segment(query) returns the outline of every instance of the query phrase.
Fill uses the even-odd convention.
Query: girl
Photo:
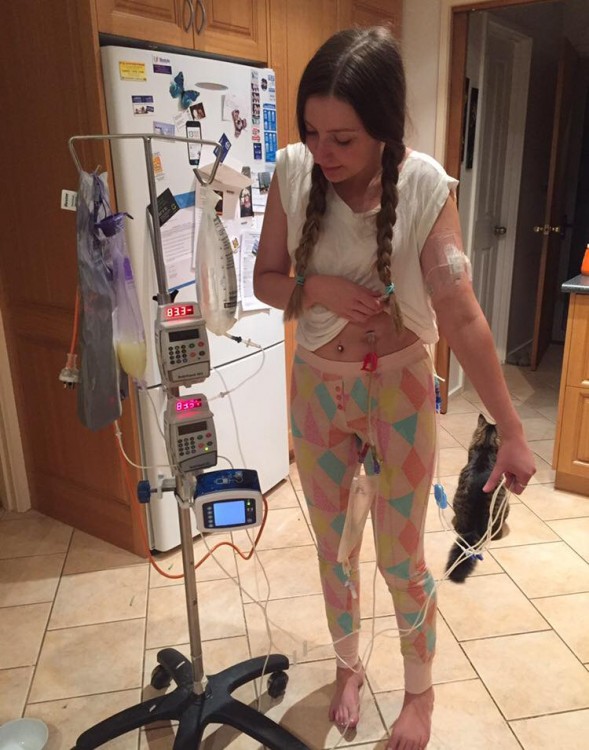
[[[440,329],[497,424],[502,439],[496,465],[485,489],[493,489],[504,473],[507,487],[521,493],[536,469],[495,355],[490,329],[474,296],[462,247],[455,197],[456,184],[432,158],[404,147],[405,78],[397,43],[385,28],[346,30],[333,36],[316,52],[303,73],[297,96],[297,118],[301,141],[278,152],[254,273],[254,294],[269,305],[285,310],[285,319],[298,318],[291,393],[291,419],[295,456],[316,539],[328,623],[337,655],[336,685],[329,716],[341,726],[356,726],[359,716],[359,691],[364,675],[357,651],[360,620],[358,566],[360,543],[354,543],[342,566],[341,546],[352,482],[360,459],[368,474],[377,474],[376,493],[371,506],[378,566],[392,594],[400,634],[406,692],[402,711],[393,726],[386,750],[423,750],[429,741],[433,700],[431,668],[435,645],[435,586],[423,556],[424,521],[435,463],[435,404],[433,372],[426,345],[436,343]]]

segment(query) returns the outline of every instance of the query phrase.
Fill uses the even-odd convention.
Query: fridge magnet
[[[202,144],[192,143],[188,143],[187,145],[189,164],[192,166],[199,166],[200,162],[202,148]],[[186,121],[186,137],[197,140],[202,140],[202,131],[200,123],[197,119],[193,121]]]
[[[260,99],[259,76],[258,71],[252,71],[251,82],[251,100],[252,118],[252,122],[255,126],[260,124]]]
[[[251,217],[254,215],[251,186],[246,186],[248,187],[243,188],[240,194],[239,202],[240,204],[240,217],[243,218]]]
[[[170,85],[170,94],[173,98],[177,98],[181,107],[186,110],[191,104],[195,102],[199,95],[198,91],[190,90],[186,90],[184,87],[184,76],[183,72],[179,72],[175,77]]]
[[[156,179],[163,179],[165,175],[163,168],[160,152],[153,152],[153,172]]]
[[[258,184],[260,193],[267,193],[269,189],[271,180],[271,175],[269,171],[266,171],[258,173]]]
[[[157,196],[158,213],[160,226],[162,226],[178,212],[180,208],[169,187]],[[153,211],[151,203],[148,206],[148,210],[151,215],[153,215]]]
[[[220,150],[221,152],[220,162],[223,162],[226,156],[232,145],[225,133],[224,132],[219,140],[219,145],[215,147],[213,152],[216,158]]]
[[[269,101],[275,103],[276,101],[275,75],[269,72],[268,79],[268,88],[267,90]]]
[[[146,71],[146,67],[144,63],[121,61],[119,63],[119,72],[121,80],[143,81],[147,81]]]
[[[262,147],[261,143],[253,143],[253,155],[255,160],[261,160],[262,158]]]
[[[160,55],[153,55],[152,59],[153,61],[153,73],[165,74],[172,75],[172,67],[170,58],[164,57]]]
[[[154,98],[150,95],[133,95],[132,97],[133,115],[154,115]]]
[[[153,123],[153,130],[154,134],[164,136],[175,136],[175,124],[155,121]]]
[[[276,106],[273,104],[264,104],[263,111],[263,126],[266,131],[277,131],[276,110]]]
[[[183,110],[173,116],[175,128],[177,133],[183,133],[185,129],[186,124],[189,120],[189,110]]]
[[[470,101],[468,114],[467,133],[466,156],[466,169],[472,169],[473,165],[476,130],[477,111],[478,107],[478,97],[479,89],[472,87],[470,95]]]
[[[191,116],[193,120],[200,120],[205,118],[206,114],[204,106],[202,102],[198,102],[195,104],[190,106],[190,110]]]
[[[237,109],[232,111],[232,115],[234,126],[234,133],[235,137],[239,137],[242,131],[247,128],[247,120],[241,116],[240,110]]]
[[[261,132],[259,127],[252,127],[252,132],[251,136],[252,142],[257,143],[261,143]]]
[[[265,156],[266,162],[273,163],[276,161],[277,142],[277,132],[272,132],[266,131],[264,134]]]

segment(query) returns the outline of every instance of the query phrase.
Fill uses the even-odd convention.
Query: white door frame
[[[479,165],[481,152],[485,145],[479,136],[485,129],[488,103],[485,62],[487,46],[486,41],[490,32],[505,39],[513,45],[513,60],[505,158],[505,164],[510,166],[504,170],[500,216],[496,218],[506,227],[506,233],[497,244],[497,257],[495,278],[493,290],[493,313],[489,322],[500,362],[504,363],[507,356],[507,344],[516,237],[524,143],[532,47],[532,39],[496,19],[487,18],[484,27],[484,42],[482,50],[482,75],[478,122],[479,132],[475,146],[473,194],[471,198],[471,215],[464,246],[473,248],[474,226],[481,174]]]

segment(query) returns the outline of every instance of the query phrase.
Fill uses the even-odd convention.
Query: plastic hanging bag
[[[210,188],[202,187],[203,210],[197,239],[196,278],[198,301],[207,329],[218,335],[224,335],[236,322],[237,292],[237,282],[231,244],[222,223],[214,209],[220,197]]]
[[[77,255],[81,304],[80,341],[80,380],[78,390],[78,415],[83,425],[92,430],[98,430],[110,424],[121,416],[119,370],[113,344],[113,309],[114,305],[105,240],[97,228],[98,221],[110,213],[106,172],[100,175],[80,172],[76,222],[77,228]]]
[[[141,384],[145,373],[147,353],[144,328],[137,295],[131,263],[127,251],[124,230],[125,213],[119,213],[109,216],[96,225],[104,235],[112,278],[115,305],[113,316],[113,328],[114,342],[120,365],[125,372]]]
[[[361,542],[363,533],[367,518],[376,497],[378,478],[374,475],[366,475],[359,464],[351,485],[347,510],[343,529],[337,553],[337,561],[342,564],[344,571],[347,576],[351,574],[349,558],[353,551]]]

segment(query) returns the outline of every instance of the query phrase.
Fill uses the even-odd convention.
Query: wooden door
[[[2,14],[4,50],[16,74],[5,77],[3,107],[12,116],[5,118],[0,151],[5,174],[10,176],[10,186],[0,202],[0,219],[3,229],[0,259],[0,297],[32,503],[37,510],[122,547],[141,553],[140,532],[131,509],[112,431],[89,432],[77,419],[76,391],[64,390],[58,378],[70,346],[77,279],[75,213],[59,209],[62,188],[77,190],[77,174],[66,145],[70,135],[107,132],[98,67],[97,35],[90,0],[31,0],[27,3],[9,4]],[[79,150],[82,162],[88,170],[109,164],[106,147],[94,143]],[[129,408],[122,425],[129,454],[138,456]]]
[[[195,7],[195,36],[194,45],[196,49],[224,56],[239,58],[244,60],[265,63],[268,59],[268,47],[267,0],[193,0]]]
[[[196,0],[95,0],[98,26],[100,32],[162,44],[188,48],[194,48],[194,25],[196,21]]]
[[[573,79],[577,61],[577,55],[568,40],[563,39],[563,47],[558,68],[550,161],[539,262],[539,270],[531,360],[531,369],[536,370],[551,340],[551,336],[557,288],[559,259],[565,223],[564,210],[566,191],[565,184],[570,115],[572,110]]]

